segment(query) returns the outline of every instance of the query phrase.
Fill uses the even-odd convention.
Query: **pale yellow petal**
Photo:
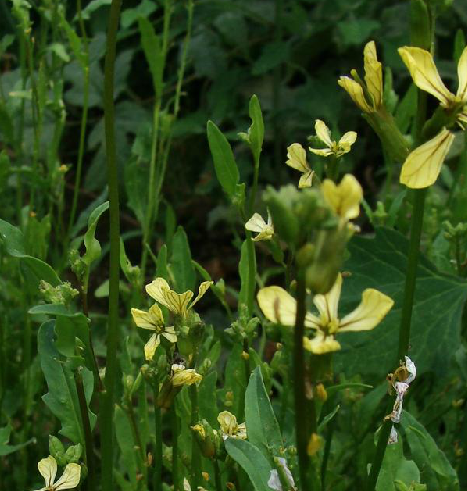
[[[373,98],[374,106],[377,108],[382,105],[383,81],[382,80],[382,66],[377,57],[376,47],[374,41],[370,41],[364,48],[364,59],[365,81],[368,91]]]
[[[257,241],[267,240],[271,240],[274,234],[274,231],[273,227],[267,226],[255,237],[252,240],[256,242]]]
[[[343,318],[339,324],[339,332],[372,330],[385,317],[394,304],[394,301],[386,295],[374,289],[366,289],[363,293],[361,302],[355,310]]]
[[[286,291],[282,287],[272,286],[260,289],[257,295],[257,299],[259,306],[266,318],[272,322],[291,327],[295,325],[296,307],[296,300]],[[319,324],[319,319],[314,316],[310,313],[306,313],[305,326],[316,328]]]
[[[311,187],[314,175],[314,171],[310,170],[302,175],[300,178],[299,183],[299,189]]]
[[[459,83],[458,90],[456,96],[463,101],[467,103],[467,47],[465,47],[462,53],[458,63],[458,75]]]
[[[160,304],[166,307],[175,314],[182,315],[186,314],[190,300],[193,296],[193,292],[189,290],[181,294],[176,293],[175,291],[171,290],[165,279],[159,277],[151,283],[146,286],[146,292]]]
[[[152,360],[153,357],[160,343],[160,334],[153,334],[145,345],[144,347],[145,359],[149,361]]]
[[[318,138],[326,144],[326,146],[331,147],[333,143],[331,138],[331,134],[330,130],[325,123],[321,120],[317,119],[315,123],[315,131]]]
[[[362,111],[367,112],[375,112],[375,109],[368,104],[364,96],[363,89],[358,82],[346,76],[341,76],[339,79],[338,84],[347,91],[347,92],[352,99]]]
[[[297,143],[294,143],[287,148],[288,153],[287,154],[287,159],[286,164],[293,168],[302,172],[308,172],[310,169],[308,164],[306,160],[306,152],[302,145]]]
[[[54,457],[50,456],[42,459],[38,462],[38,468],[39,472],[42,476],[44,478],[46,487],[50,487],[54,483],[57,471],[57,463]]]
[[[176,335],[174,326],[169,326],[164,329],[164,332],[161,333],[162,337],[163,335],[169,342],[173,343],[177,342],[177,335]]]
[[[219,423],[222,432],[230,435],[237,429],[238,425],[236,417],[231,413],[227,411],[224,411],[218,414],[217,420]]]
[[[341,293],[342,277],[340,273],[339,273],[333,286],[329,292],[324,295],[318,294],[313,297],[313,302],[317,308],[320,313],[320,319],[325,325],[332,321],[338,321],[338,305]]]
[[[350,174],[346,174],[341,181],[339,185],[337,185],[332,181],[327,179],[322,183],[321,188],[322,193],[325,199],[336,214],[345,220],[350,220],[356,218],[359,214],[359,206],[363,196],[363,190],[355,177]]]
[[[59,480],[55,484],[54,489],[58,491],[60,490],[71,489],[75,488],[79,484],[81,473],[81,466],[75,463],[71,463],[66,466],[63,474]]]
[[[344,153],[348,153],[355,142],[357,138],[357,133],[353,131],[352,131],[345,133],[339,141],[338,144],[339,149]]]
[[[252,217],[245,223],[245,229],[246,229],[253,232],[260,233],[267,225],[263,217],[258,213],[254,213]]]
[[[149,310],[149,312],[143,311],[139,309],[133,308],[131,309],[131,313],[134,321],[137,326],[144,329],[153,330],[159,330],[163,326],[164,322],[163,315],[161,309],[157,305],[153,305]]]
[[[183,385],[191,385],[199,382],[202,380],[202,376],[193,369],[183,369],[185,370],[178,371],[174,374],[172,379],[172,383],[174,387],[179,387]]]
[[[307,338],[303,338],[303,345],[306,350],[314,354],[319,355],[325,354],[330,352],[339,351],[341,348],[340,343],[332,336],[325,336],[323,332],[318,330],[314,338],[312,339]]]
[[[197,297],[194,299],[189,308],[191,309],[204,295],[206,293],[213,283],[213,281],[205,281],[200,284]]]
[[[320,149],[316,149],[311,147],[309,147],[309,151],[310,151],[316,155],[326,157],[333,155],[334,152],[329,148]]]
[[[449,106],[451,102],[455,100],[455,96],[446,88],[440,77],[432,56],[430,52],[417,47],[402,47],[397,50],[409,71],[415,84],[419,88],[431,94],[439,100],[444,107]]]
[[[442,165],[454,139],[454,135],[444,128],[437,136],[420,146],[410,153],[402,167],[400,177],[400,182],[411,188],[425,188],[433,184],[436,180],[440,172]]]

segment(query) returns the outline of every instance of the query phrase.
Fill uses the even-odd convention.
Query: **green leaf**
[[[92,0],[86,7],[86,8],[82,10],[82,17],[85,21],[89,19],[91,14],[96,11],[103,6],[109,6],[112,2],[112,0]]]
[[[226,194],[231,198],[235,195],[236,189],[239,182],[239,173],[230,144],[222,133],[212,121],[208,121],[207,126],[207,132],[210,150],[213,158],[216,175],[218,180]]]
[[[31,439],[24,443],[20,444],[11,445],[7,442],[9,442],[10,436],[12,429],[11,425],[8,425],[0,429],[0,456],[5,456],[15,452],[20,449],[31,443],[34,443],[34,439]]]
[[[390,296],[395,301],[395,305],[383,321],[372,331],[343,334],[338,337],[343,349],[335,357],[337,371],[342,370],[349,374],[362,373],[372,373],[382,377],[393,370],[398,350],[398,334],[407,266],[408,240],[398,232],[384,228],[377,228],[375,237],[354,237],[349,244],[350,258],[345,265],[345,270],[351,272],[351,276],[344,281],[339,311],[341,317],[353,309],[360,301],[362,293],[366,288],[374,288]],[[467,296],[467,283],[455,277],[440,273],[425,257],[421,256],[417,274],[417,286],[415,297],[410,340],[410,356],[421,373],[430,370],[443,372],[460,343],[460,324],[463,307]]]
[[[248,438],[250,442],[261,450],[266,456],[272,452],[272,455],[279,455],[279,450],[283,445],[280,429],[264,385],[260,367],[257,367],[251,374],[248,386],[245,395],[245,416]]]
[[[265,45],[260,56],[254,64],[252,68],[252,73],[254,76],[261,75],[286,61],[290,58],[290,44],[285,42],[277,42],[277,41]]]
[[[81,419],[77,394],[73,375],[69,368],[65,364],[60,361],[60,356],[55,346],[54,340],[54,332],[55,320],[45,322],[39,329],[38,336],[38,350],[41,362],[41,367],[45,377],[49,391],[42,398],[45,403],[56,417],[60,420],[62,427],[60,433],[74,442],[84,444],[84,437],[81,426]]]
[[[213,428],[217,425],[217,417],[219,413],[217,406],[217,401],[215,397],[216,392],[217,372],[214,370],[204,377],[199,387],[199,409],[200,419],[206,419]]]
[[[157,4],[151,0],[143,0],[137,7],[125,9],[121,15],[121,26],[125,29],[129,27],[141,17],[148,18],[157,8]]]
[[[138,469],[136,456],[134,448],[134,441],[133,434],[130,423],[127,416],[121,407],[117,405],[115,409],[115,422],[116,440],[121,452],[121,461],[123,469],[126,471],[131,480],[133,487],[132,489],[137,489],[138,482],[137,481]]]
[[[38,285],[41,280],[45,280],[53,286],[58,286],[61,282],[57,274],[50,265],[40,260],[25,253],[25,248],[24,237],[21,231],[16,227],[3,220],[0,219],[0,238],[3,242],[6,250],[8,254],[21,260],[21,264],[25,267],[27,273],[29,273],[28,281],[31,285],[33,289],[37,289]]]
[[[229,438],[225,441],[225,447],[229,456],[240,465],[248,475],[256,491],[271,491],[267,483],[269,479],[272,468],[268,461],[258,448],[253,445],[248,441]]]
[[[241,257],[239,265],[239,271],[241,282],[241,286],[239,296],[239,305],[243,305],[247,306],[249,314],[252,315],[254,298],[256,287],[256,260],[254,244],[251,238],[247,238],[243,243],[241,247]]]
[[[258,97],[255,95],[253,95],[250,100],[249,107],[249,115],[252,121],[252,123],[248,131],[250,145],[256,163],[258,161],[262,148],[264,136],[264,126],[262,113]]]
[[[165,57],[161,47],[160,41],[151,23],[147,17],[141,17],[138,19],[141,38],[141,44],[151,72],[153,85],[157,100],[161,100],[163,88],[163,76],[165,61]]]
[[[346,46],[359,46],[370,36],[372,32],[380,27],[380,23],[378,21],[369,19],[359,19],[348,20],[339,22],[337,26],[339,34],[343,44]]]
[[[100,257],[101,251],[101,247],[99,241],[95,237],[96,228],[100,217],[109,207],[109,201],[106,201],[93,210],[89,217],[88,222],[88,229],[84,236],[84,243],[86,251],[82,258],[85,263],[89,266],[96,260]]]
[[[401,419],[401,425],[405,432],[406,438],[413,458],[421,472],[421,478],[422,482],[427,483],[429,490],[444,491],[459,490],[459,483],[457,475],[444,453],[439,449],[434,440],[424,427],[409,413],[404,410]]]
[[[195,286],[196,274],[192,262],[190,249],[187,236],[183,228],[179,226],[173,238],[171,265],[171,269],[173,273],[177,290],[181,293],[189,290],[194,291]]]

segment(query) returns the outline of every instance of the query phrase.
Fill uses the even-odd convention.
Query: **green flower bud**
[[[69,447],[66,451],[65,456],[67,463],[78,463],[79,459],[81,458],[82,452],[82,448],[81,444],[78,443],[77,445],[73,445]]]
[[[49,452],[52,457],[54,457],[59,465],[65,465],[66,463],[65,454],[65,450],[63,445],[59,439],[52,435],[49,435]]]

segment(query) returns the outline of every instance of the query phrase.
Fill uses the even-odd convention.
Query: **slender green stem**
[[[81,182],[82,170],[82,166],[85,148],[85,136],[87,123],[89,100],[89,51],[87,34],[82,16],[82,11],[81,0],[77,0],[77,14],[78,16],[84,52],[83,81],[84,81],[83,90],[83,106],[81,115],[80,132],[80,137],[77,164],[73,196],[72,206],[69,219],[68,236],[74,223],[77,207],[78,198]]]
[[[83,428],[85,447],[86,463],[88,471],[87,480],[87,491],[96,491],[96,469],[94,455],[92,432],[89,417],[88,408],[86,400],[82,376],[80,368],[75,373],[75,381],[77,392]]]
[[[310,491],[313,487],[313,481],[308,479],[308,471],[310,464],[307,452],[307,437],[306,424],[304,432],[304,424],[307,420],[307,407],[305,381],[305,369],[303,343],[304,331],[304,324],[306,312],[306,284],[304,274],[300,272],[297,279],[297,308],[295,321],[294,342],[294,377],[295,395],[294,399],[295,405],[295,434],[299,465],[300,487],[301,491]]]
[[[259,158],[255,158],[254,165],[254,169],[253,182],[251,191],[250,196],[248,210],[248,216],[251,217],[253,213],[254,205],[256,201],[257,190],[258,186],[259,170]]]
[[[215,483],[216,491],[223,491],[221,476],[221,470],[220,472],[219,462],[217,458],[214,458],[213,463],[214,471]]]
[[[116,160],[115,125],[114,92],[114,79],[116,48],[116,40],[121,4],[121,0],[113,0],[110,9],[107,37],[107,48],[105,60],[104,98],[106,149],[106,154],[109,194],[110,234],[109,297],[109,315],[106,346],[107,344],[106,362],[105,391],[102,398],[100,428],[101,428],[102,470],[101,482],[103,491],[113,491],[114,427],[114,404],[117,367],[117,350],[119,331],[118,306],[119,308],[120,239],[118,180]]]
[[[331,449],[332,440],[336,423],[337,415],[327,424],[326,439],[321,467],[320,474],[321,472],[321,489],[324,491],[326,488],[325,484],[326,480],[327,468],[328,463]],[[332,407],[332,403],[330,406]]]
[[[197,441],[192,433],[191,463],[191,488],[197,490],[201,483],[201,455]],[[191,406],[191,425],[193,426],[197,424],[199,420],[198,390],[195,383],[190,386]]]
[[[163,456],[162,435],[162,427],[161,408],[155,404],[155,435],[154,464],[153,487],[155,491],[162,491],[162,460]],[[157,401],[159,396],[159,383],[157,379],[153,385],[154,401]]]
[[[178,417],[176,411],[176,402],[174,399],[171,410],[172,422],[172,469],[173,487],[174,491],[180,491],[179,487],[178,468],[178,432],[179,424]]]
[[[141,475],[143,476],[143,482],[146,483],[147,477],[146,454],[145,447],[143,444],[139,427],[136,418],[132,400],[129,395],[126,400],[125,408],[129,418],[133,436],[135,444],[138,450],[139,458],[138,457]]]

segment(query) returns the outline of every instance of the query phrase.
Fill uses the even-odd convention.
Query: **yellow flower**
[[[251,240],[255,241],[266,240],[271,240],[274,234],[274,229],[271,217],[268,211],[268,222],[266,223],[262,216],[258,213],[254,213],[252,217],[246,222],[245,227],[248,230],[259,234]]]
[[[364,57],[365,85],[361,82],[355,70],[350,71],[354,79],[343,75],[339,79],[338,84],[346,90],[351,98],[362,111],[369,113],[376,112],[383,105],[383,99],[382,66],[377,57],[376,47],[374,41],[370,41],[364,48]]]
[[[187,369],[182,365],[175,365],[175,364],[171,366],[173,374],[172,379],[172,383],[174,387],[179,387],[185,385],[191,385],[199,382],[202,380],[202,376],[193,369]]]
[[[314,171],[312,171],[306,159],[306,152],[304,148],[299,143],[294,143],[288,147],[288,151],[287,156],[288,160],[286,162],[287,165],[299,171],[303,174],[299,181],[299,188],[304,188],[312,186],[312,180],[314,175]]]
[[[310,151],[317,155],[327,157],[333,155],[336,157],[340,157],[351,150],[351,146],[355,143],[357,137],[357,133],[352,131],[345,133],[341,139],[337,142],[332,140],[330,130],[322,120],[316,119],[315,126],[316,136],[329,148],[319,149],[309,148]]]
[[[50,456],[43,459],[38,463],[38,469],[45,481],[45,485],[46,486],[37,491],[56,491],[75,488],[79,484],[81,473],[81,466],[75,463],[67,464],[61,477],[56,482],[55,479],[57,472],[57,463],[54,457]]]
[[[455,95],[448,90],[442,81],[430,52],[417,47],[401,47],[398,51],[402,59],[409,71],[415,84],[418,88],[429,93],[438,99],[443,107],[447,108],[458,105],[460,103],[467,103],[467,48],[465,48],[459,60],[457,69],[459,81],[458,89]]]
[[[191,290],[189,290],[181,294],[176,293],[174,290],[171,290],[169,285],[165,279],[159,277],[146,286],[146,292],[160,304],[166,307],[173,313],[182,317],[186,317],[188,313],[193,307],[202,297],[213,283],[212,281],[206,281],[200,284],[197,297],[192,302],[191,300],[194,294]]]
[[[325,295],[318,294],[314,296],[313,301],[320,315],[319,318],[310,312],[306,313],[305,326],[316,329],[316,336],[312,339],[304,338],[304,348],[316,354],[322,354],[339,350],[341,345],[334,338],[335,333],[356,331],[371,330],[380,322],[392,307],[394,303],[391,298],[374,289],[367,289],[363,292],[361,303],[354,311],[340,319],[338,313],[338,304],[341,292],[342,277],[340,273],[330,292]],[[295,322],[296,301],[293,297],[280,287],[267,287],[260,290],[257,297],[260,308],[267,319],[273,322],[278,322],[285,326],[293,326]]]
[[[357,218],[359,214],[359,205],[363,198],[363,192],[362,188],[355,177],[350,174],[346,174],[342,179],[339,185],[337,185],[331,180],[325,179],[321,186],[321,191],[326,201],[333,210],[342,220],[347,221]]]
[[[156,331],[145,345],[144,349],[145,353],[145,360],[152,360],[155,352],[160,343],[160,337],[163,336],[170,342],[174,344],[177,340],[177,335],[175,334],[175,330],[173,326],[164,327],[164,321],[161,309],[155,304],[150,308],[148,312],[133,308],[131,310],[132,317],[136,325],[141,328],[153,331]]]
[[[434,138],[421,145],[409,154],[402,167],[400,177],[400,182],[411,188],[419,189],[428,187],[434,183],[438,177],[442,165],[454,139],[454,134],[443,128]]]
[[[246,426],[245,423],[238,424],[235,415],[227,411],[224,411],[219,414],[217,419],[220,425],[221,430],[223,439],[225,440],[229,437],[244,440],[247,438]]]

